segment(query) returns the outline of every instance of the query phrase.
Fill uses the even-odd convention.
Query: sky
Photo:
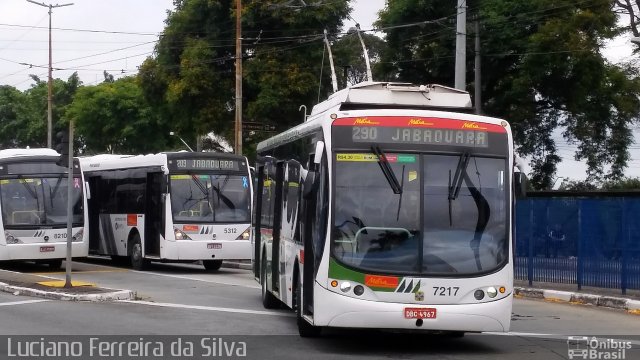
[[[173,0],[55,0],[33,0],[50,4],[74,4],[53,9],[52,22],[54,78],[66,79],[76,70],[85,86],[103,82],[103,71],[107,71],[116,78],[135,74],[142,61],[151,54],[159,34],[163,29],[167,11],[173,8]],[[0,0],[0,85],[10,85],[22,90],[28,89],[33,83],[28,74],[36,74],[43,80],[47,80],[48,50],[48,8],[22,0]],[[562,178],[585,179],[585,163],[572,160],[577,145],[567,144],[558,131],[556,138],[563,161],[559,166],[557,186],[562,182]],[[379,11],[385,6],[385,0],[355,0],[352,4],[354,10],[351,16],[365,30],[371,29]],[[632,46],[628,38],[621,37],[612,42],[603,53],[613,62],[630,59]],[[632,157],[627,172],[627,176],[640,176],[640,145],[634,144],[632,148]],[[354,21],[345,21],[345,28],[353,27]],[[635,138],[640,140],[640,129]]]

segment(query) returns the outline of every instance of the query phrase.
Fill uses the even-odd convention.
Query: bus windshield
[[[200,175],[171,175],[171,201],[173,217],[175,222],[192,223],[213,223],[217,222],[232,223],[250,222],[250,192],[248,176],[232,175]]]
[[[364,153],[337,153],[336,158],[335,183],[335,212],[332,236],[333,256],[346,265],[369,272],[464,276],[492,271],[505,264],[508,258],[507,229],[507,212],[506,159],[482,157],[466,153],[456,155],[388,154],[384,155],[400,186],[401,191],[394,191],[381,168],[379,155]]]
[[[37,177],[6,179],[0,180],[0,197],[3,220],[5,227],[31,225],[67,225],[67,187],[68,181],[66,173],[55,177]],[[72,200],[73,208],[72,221],[75,225],[83,223],[83,211],[81,182],[79,177],[74,177]]]

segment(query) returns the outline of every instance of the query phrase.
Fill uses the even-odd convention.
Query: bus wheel
[[[60,269],[62,265],[62,259],[53,259],[51,260],[47,260],[45,263],[47,264],[49,268],[54,269]]]
[[[203,260],[202,262],[205,269],[211,271],[216,271],[220,269],[222,265],[222,260]]]
[[[465,332],[463,331],[453,331],[445,333],[445,337],[446,336],[450,338],[462,338],[465,336]]]
[[[321,333],[322,328],[317,326],[312,325],[305,320],[302,315],[302,285],[298,275],[295,290],[295,303],[297,324],[300,337],[318,337]]]
[[[264,308],[269,309],[273,309],[279,307],[279,301],[272,293],[267,290],[266,277],[267,266],[266,265],[266,256],[263,255],[261,265],[260,277],[261,289],[262,301]]]
[[[129,255],[132,268],[136,270],[143,270],[147,264],[147,260],[143,258],[140,236],[137,233],[130,242]]]

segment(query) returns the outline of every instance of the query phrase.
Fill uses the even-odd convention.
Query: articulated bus
[[[0,239],[0,261],[9,260],[28,260],[47,264],[53,268],[59,268],[67,255],[68,185],[68,169],[56,164],[60,156],[55,150],[39,148],[31,149],[10,149],[0,150],[0,207],[2,215],[0,225],[5,233]],[[77,158],[73,164],[72,207],[72,257],[87,257],[88,245],[85,228],[86,202],[82,187],[82,176]]]
[[[406,84],[368,82],[338,91],[327,100],[315,106],[304,123],[258,144],[256,170],[258,176],[255,207],[254,275],[261,285],[263,305],[269,309],[283,303],[296,311],[299,333],[303,336],[317,336],[323,327],[331,327],[426,330],[460,336],[467,332],[504,332],[509,331],[513,292],[513,205],[515,189],[523,189],[525,179],[522,173],[513,173],[514,159],[513,140],[509,124],[504,120],[471,114],[471,102],[469,93],[437,85],[417,86]]]
[[[253,191],[247,159],[243,156],[221,153],[169,152],[156,154],[134,156],[112,155],[98,155],[81,159],[82,170],[86,180],[88,202],[89,244],[89,253],[130,261],[133,268],[142,270],[150,261],[171,262],[201,262],[207,270],[218,270],[226,259],[251,259],[251,203]]]

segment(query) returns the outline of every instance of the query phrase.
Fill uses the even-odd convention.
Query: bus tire
[[[465,332],[463,331],[452,331],[445,333],[445,335],[450,338],[462,338],[465,336]]]
[[[61,268],[63,259],[51,259],[53,260],[48,260],[45,262],[48,266],[48,267],[52,269],[56,269],[56,270]]]
[[[132,268],[136,270],[143,270],[148,265],[148,261],[143,258],[141,242],[139,234],[135,234],[130,242],[129,252],[129,256]]]
[[[209,271],[216,271],[220,269],[222,265],[223,260],[203,260],[202,262],[205,269]]]
[[[297,325],[300,337],[316,337],[320,336],[322,329],[321,327],[315,326],[309,323],[303,318],[302,313],[302,285],[300,280],[300,276],[298,274],[295,289],[295,306]]]
[[[264,308],[269,309],[274,309],[279,307],[280,303],[278,299],[270,292],[268,291],[266,283],[266,273],[267,269],[266,262],[266,256],[263,255],[262,258],[260,276],[261,289],[261,293],[262,301]]]

